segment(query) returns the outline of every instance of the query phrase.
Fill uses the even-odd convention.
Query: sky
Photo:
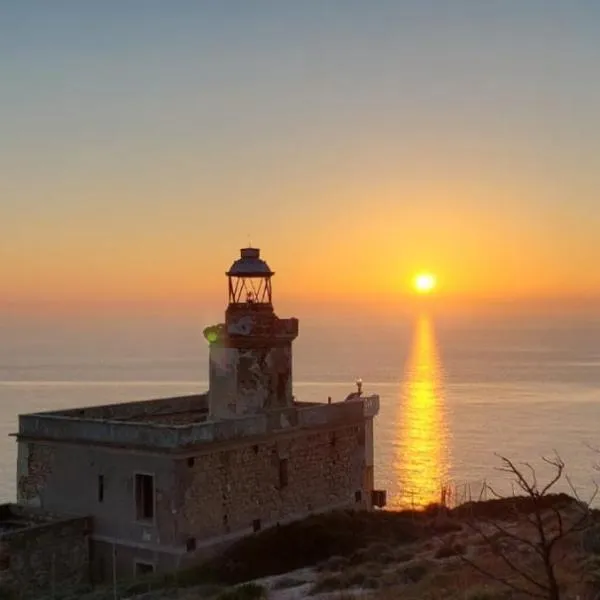
[[[425,269],[437,274],[437,303],[545,301],[563,303],[600,299],[600,4],[592,0],[512,0],[276,1],[127,0],[95,2],[0,1],[0,310],[38,313],[160,310],[193,311],[201,304],[224,304],[226,293],[225,271],[247,243],[258,246],[275,272],[274,295],[285,305],[394,307],[414,301],[409,284],[414,274]]]

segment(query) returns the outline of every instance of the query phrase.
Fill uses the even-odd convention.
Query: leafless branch
[[[513,540],[529,547],[537,553],[540,554],[540,546],[537,544],[523,537],[518,535],[511,532],[506,528],[502,526],[498,523],[494,521],[490,521],[490,525],[499,533],[503,536]]]
[[[500,577],[491,572],[483,568],[475,562],[465,556],[461,556],[463,561],[484,576],[505,586],[520,594],[525,594],[532,597],[545,599],[549,596],[546,594],[539,593],[529,589],[516,585],[506,578]]]
[[[539,485],[536,471],[530,463],[517,464],[503,456],[499,456],[501,465],[498,470],[509,475],[518,488],[530,502],[530,511],[524,511],[515,504],[513,508],[517,522],[526,522],[528,531],[521,533],[509,530],[500,519],[473,519],[468,524],[483,540],[494,554],[508,567],[511,572],[525,583],[531,585],[533,589],[526,589],[526,585],[516,585],[507,577],[501,577],[482,567],[473,560],[463,556],[465,562],[484,575],[520,593],[549,600],[560,600],[560,592],[554,566],[565,558],[558,556],[556,550],[558,543],[572,534],[583,530],[589,523],[589,507],[599,491],[597,485],[589,502],[581,502],[571,481],[564,474],[565,464],[556,451],[552,458],[544,457],[543,461],[553,469],[553,474],[544,485]],[[545,575],[537,576],[516,562],[486,531],[481,522],[486,523],[503,538],[509,539],[533,550]],[[581,514],[575,519],[565,519],[560,507],[542,501],[563,477],[565,477],[581,510]],[[500,494],[490,485],[486,483],[487,489],[494,498],[501,498]],[[551,515],[549,519],[546,513],[548,509]]]
[[[512,560],[508,558],[505,552],[497,548],[497,545],[493,539],[488,536],[480,526],[474,523],[468,525],[481,536],[492,552],[494,554],[504,562],[511,570],[536,587],[540,588],[544,591],[549,591],[546,585],[535,580],[531,574],[517,566]],[[515,536],[512,538],[520,542],[524,540],[520,538]],[[501,533],[505,533],[505,532],[500,529]]]
[[[547,484],[538,495],[543,496],[548,493],[551,488],[561,479],[565,466],[564,462],[557,456],[556,459],[552,460],[547,458],[542,459],[549,465],[555,468],[556,472],[554,476]]]

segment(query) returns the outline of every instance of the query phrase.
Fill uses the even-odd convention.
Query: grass
[[[344,590],[355,587],[359,587],[365,589],[375,589],[379,587],[379,580],[382,574],[381,566],[375,563],[369,563],[337,573],[324,573],[317,581],[311,590],[311,594]]]
[[[267,591],[265,587],[255,583],[248,583],[223,591],[217,598],[217,600],[266,600],[268,597]]]
[[[438,549],[435,551],[434,556],[437,559],[441,559],[462,555],[466,553],[466,549],[463,545],[452,540],[444,540]]]
[[[423,579],[430,573],[433,566],[430,561],[417,559],[405,564],[398,568],[398,564],[392,567],[376,562],[369,562],[356,566],[347,568],[338,572],[322,572],[311,590],[312,594],[342,590],[356,587],[370,590],[388,588],[400,585],[417,583]]]

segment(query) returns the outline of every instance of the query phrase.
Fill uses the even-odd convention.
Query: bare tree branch
[[[512,560],[507,557],[505,552],[497,548],[495,541],[488,536],[483,530],[482,528],[475,524],[468,525],[481,536],[481,537],[486,543],[492,552],[494,554],[499,558],[514,572],[534,586],[540,588],[544,591],[548,592],[548,587],[544,584],[537,581],[526,571],[517,566]],[[516,538],[520,543],[522,539]]]
[[[543,486],[538,483],[536,471],[530,463],[523,463],[519,466],[509,459],[499,455],[501,465],[498,470],[509,475],[520,491],[524,493],[524,501],[531,501],[522,505],[512,504],[517,523],[525,521],[528,531],[522,532],[509,530],[501,519],[472,519],[468,524],[483,540],[494,554],[509,568],[512,573],[532,587],[532,589],[514,583],[506,577],[496,575],[467,557],[461,557],[465,562],[482,574],[504,585],[517,592],[548,600],[560,600],[560,591],[554,566],[565,559],[565,554],[558,556],[556,550],[558,543],[574,533],[584,530],[589,524],[589,507],[598,493],[597,484],[591,499],[586,503],[581,501],[570,479],[564,475],[565,464],[556,451],[552,458],[543,457],[544,462],[553,469],[553,473]],[[509,539],[532,550],[544,572],[544,576],[536,575],[508,556],[508,551],[500,546],[486,531],[481,522],[487,523],[502,538]],[[544,501],[554,487],[564,476],[569,484],[581,513],[577,518],[566,520],[560,506]],[[494,498],[503,498],[492,486],[486,483],[486,488]]]
[[[496,522],[490,520],[490,525],[496,529],[501,535],[527,546],[534,550],[537,554],[541,554],[540,546],[537,544],[523,537],[513,533],[501,526]]]
[[[547,484],[538,495],[544,496],[562,477],[565,466],[564,462],[556,455],[555,459],[550,459],[543,457],[543,460],[549,465],[555,468],[556,472],[554,476]]]
[[[548,594],[542,594],[516,585],[507,579],[498,576],[483,568],[475,562],[464,556],[462,556],[462,560],[467,564],[486,577],[499,583],[519,593],[525,594],[532,597],[546,599]]]

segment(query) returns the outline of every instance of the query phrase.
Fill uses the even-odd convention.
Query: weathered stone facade
[[[355,423],[338,428],[313,432],[307,431],[281,436],[277,439],[264,440],[233,446],[189,459],[179,467],[181,475],[178,479],[184,491],[182,512],[179,519],[179,529],[199,541],[227,535],[233,532],[269,527],[297,515],[301,516],[336,506],[349,506],[364,507],[363,501],[370,491],[363,489],[364,465],[364,423]]]
[[[0,508],[0,588],[21,598],[35,598],[42,594],[49,594],[69,586],[75,586],[89,582],[90,568],[89,534],[91,530],[91,518],[60,519],[42,512],[31,512],[19,506],[3,504]]]
[[[212,418],[227,418],[292,406],[292,355],[290,342],[283,342],[278,345],[264,348],[238,348],[225,345],[220,341],[211,345],[209,373],[211,394],[210,414]]]

